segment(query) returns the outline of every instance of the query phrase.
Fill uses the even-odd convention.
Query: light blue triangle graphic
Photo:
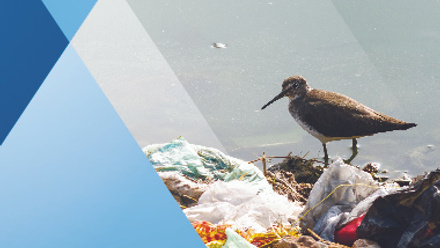
[[[69,45],[24,112],[0,150],[0,233],[0,247],[61,247],[65,248],[74,247],[204,247],[203,243],[166,188],[121,120],[94,80],[73,48]]]
[[[58,25],[62,30],[69,41],[73,38],[75,34],[87,16],[97,1],[98,0],[42,0],[45,5],[54,18]]]

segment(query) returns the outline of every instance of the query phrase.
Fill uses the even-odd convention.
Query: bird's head
[[[271,104],[276,101],[286,96],[291,100],[292,100],[297,97],[303,96],[310,88],[304,78],[300,76],[294,76],[287,78],[283,81],[282,86],[282,91],[274,98],[261,108],[264,109]]]

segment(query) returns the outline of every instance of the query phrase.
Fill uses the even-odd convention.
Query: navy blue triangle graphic
[[[16,1],[4,1],[0,9],[0,29],[2,32],[2,39],[0,39],[0,52],[1,56],[0,63],[0,144],[1,145],[36,92],[68,44],[67,39],[52,17],[49,12],[41,1],[29,0],[18,0]]]

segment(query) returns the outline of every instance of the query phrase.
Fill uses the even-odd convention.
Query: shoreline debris
[[[380,173],[376,164],[368,164],[361,169],[344,163],[339,157],[328,167],[321,166],[321,161],[288,155],[283,157],[263,155],[255,161],[247,162],[228,156],[215,149],[190,144],[182,137],[168,144],[147,146],[143,149],[167,187],[177,201],[207,247],[263,247],[267,248],[310,247],[340,248],[345,247],[361,248],[400,247],[440,247],[440,220],[435,210],[440,208],[440,168],[436,171],[408,182],[409,186],[401,187],[395,182],[385,183],[376,175]],[[261,161],[266,163],[273,158],[285,158],[281,162],[262,172],[252,162]]]

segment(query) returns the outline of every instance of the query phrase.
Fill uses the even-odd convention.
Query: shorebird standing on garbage
[[[282,84],[282,91],[274,98],[261,108],[264,109],[274,102],[286,96],[289,98],[289,112],[302,128],[321,141],[323,146],[325,163],[328,164],[328,156],[326,143],[336,140],[348,139],[352,139],[352,149],[353,153],[347,162],[351,162],[357,154],[357,138],[373,135],[380,132],[384,132],[396,130],[405,130],[415,126],[416,124],[402,121],[376,111],[342,94],[311,88],[307,83],[305,79],[299,76],[292,76],[284,80]]]

